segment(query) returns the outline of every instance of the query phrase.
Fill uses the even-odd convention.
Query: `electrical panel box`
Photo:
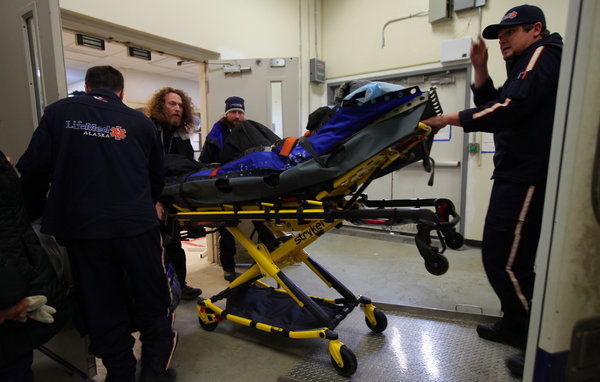
[[[452,0],[429,0],[429,8],[428,12],[429,16],[429,22],[434,23],[447,20],[451,18]]]
[[[457,12],[472,9],[476,7],[481,7],[485,5],[485,0],[453,0],[454,4],[454,11]]]
[[[454,11],[457,12],[474,8],[475,6],[475,0],[454,0]]]
[[[440,62],[444,63],[467,59],[469,58],[469,54],[471,43],[471,38],[469,37],[459,39],[443,41],[441,45],[441,51]]]
[[[321,83],[325,82],[325,62],[314,58],[309,60],[310,72],[310,81],[313,82]]]

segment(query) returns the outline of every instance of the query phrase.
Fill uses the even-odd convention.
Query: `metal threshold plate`
[[[358,361],[358,368],[351,380],[358,381],[377,381],[382,382],[417,381],[421,382],[432,381],[518,381],[519,379],[512,377],[505,366],[505,359],[519,350],[513,347],[488,341],[478,337],[476,327],[479,322],[488,321],[490,317],[424,309],[384,310],[388,320],[388,327],[382,334],[372,333],[365,324],[364,315],[360,309],[356,310],[344,320],[336,330],[340,336],[340,340],[354,352]],[[295,382],[302,381],[321,382],[348,381],[350,379],[339,376],[331,365],[326,341],[321,341],[322,346],[316,347],[287,374],[279,377],[278,382]]]

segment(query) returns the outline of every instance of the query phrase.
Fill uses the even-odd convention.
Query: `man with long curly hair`
[[[164,87],[156,92],[147,103],[146,112],[154,123],[158,131],[162,142],[165,155],[174,154],[193,159],[194,151],[190,141],[190,134],[194,126],[193,109],[191,98],[182,90],[169,87]],[[165,223],[167,205],[162,201],[158,201],[157,208],[159,218],[163,223],[164,246],[166,255],[174,269],[181,286],[181,300],[193,300],[201,294],[201,289],[188,286],[186,282],[186,256],[179,240],[179,231],[177,227],[168,228],[169,224]]]

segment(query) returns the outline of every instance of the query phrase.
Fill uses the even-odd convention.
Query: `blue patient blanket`
[[[429,116],[430,97],[428,93],[421,92],[417,86],[390,92],[380,86],[354,92],[351,99],[344,99],[340,109],[324,124],[317,130],[312,130],[312,135],[298,140],[296,146],[279,142],[271,146],[261,146],[239,158],[218,168],[202,169],[183,176],[168,179],[162,195],[172,198],[179,207],[193,208],[223,204],[272,200],[282,197],[314,198],[325,189],[331,191],[334,180],[387,148],[417,134],[422,144],[409,146],[408,151],[373,176],[381,176],[415,162],[427,156],[432,142],[430,135],[425,138],[418,128],[419,121]],[[351,181],[363,181],[360,177]]]
[[[404,87],[385,83],[372,82],[358,89],[346,98],[340,110],[325,124],[320,128],[316,134],[307,138],[314,150],[319,155],[326,153],[342,141],[350,137],[373,121],[396,107],[405,103],[419,96],[423,92],[408,95],[400,91]],[[272,151],[257,151],[249,153],[238,159],[224,165],[215,172],[211,169],[201,170],[189,175],[189,178],[199,179],[211,177],[234,177],[243,172],[247,177],[252,170],[273,171],[277,172],[284,171],[313,157],[301,144],[295,146],[287,156],[280,155],[282,146],[269,148]]]

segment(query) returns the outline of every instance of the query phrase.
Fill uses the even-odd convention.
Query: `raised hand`
[[[472,42],[470,53],[470,59],[474,69],[474,85],[477,89],[484,84],[489,77],[487,66],[488,56],[488,51],[485,43],[482,37],[478,36],[477,42]]]
[[[488,55],[488,51],[485,42],[481,36],[478,36],[478,40],[472,42],[470,52],[470,58],[472,65],[476,68],[487,67]]]

